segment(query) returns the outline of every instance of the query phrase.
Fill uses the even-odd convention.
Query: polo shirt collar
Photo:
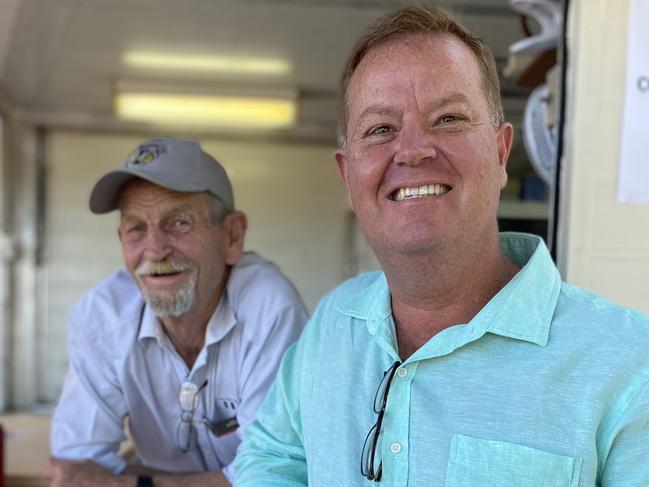
[[[220,341],[227,336],[230,331],[237,323],[236,318],[229,302],[227,286],[226,289],[215,311],[209,321],[206,329],[205,346],[207,347]]]
[[[460,333],[466,337],[465,343],[478,338],[488,332],[545,346],[548,341],[550,327],[561,285],[560,276],[541,238],[532,235],[510,232],[501,233],[501,243],[504,253],[522,268],[507,285],[501,289],[467,325],[445,329],[440,335]],[[346,315],[365,321],[369,333],[374,336],[382,326],[392,324],[391,313],[391,300],[388,285],[384,274],[380,272],[371,283],[351,295],[339,306],[339,310]],[[459,336],[454,340],[459,347]]]
[[[208,322],[205,334],[205,348],[222,340],[236,324],[236,318],[229,303],[227,288],[226,289],[216,309]],[[147,338],[151,338],[156,340],[160,346],[173,350],[174,348],[162,325],[149,306],[145,305],[142,316],[138,338],[138,342],[141,343]]]
[[[141,317],[140,328],[138,336],[138,342],[143,343],[144,339],[151,338],[157,340],[159,344],[167,343],[168,338],[158,319],[149,306],[144,303]]]

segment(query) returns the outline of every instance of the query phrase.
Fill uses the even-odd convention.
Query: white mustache
[[[167,274],[171,274],[195,270],[195,265],[190,262],[177,262],[168,260],[159,262],[146,261],[139,265],[135,271],[136,275],[141,276]]]

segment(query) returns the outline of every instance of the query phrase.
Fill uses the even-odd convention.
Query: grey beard
[[[194,302],[196,295],[196,290],[197,274],[195,271],[191,273],[189,280],[182,288],[175,292],[157,293],[151,291],[142,284],[142,294],[147,304],[152,310],[156,316],[164,318],[167,317],[179,317],[188,311]]]

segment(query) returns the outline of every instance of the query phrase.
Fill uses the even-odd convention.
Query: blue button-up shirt
[[[232,269],[222,299],[207,325],[204,345],[191,370],[179,355],[158,319],[144,301],[135,283],[124,270],[117,272],[86,294],[74,308],[70,316],[69,344],[70,366],[58,406],[53,417],[51,437],[52,455],[65,459],[90,459],[117,474],[122,472],[127,463],[117,453],[120,443],[125,440],[124,419],[128,417],[130,431],[142,465],[169,472],[195,472],[224,469],[224,475],[231,477],[230,466],[240,442],[239,432],[217,436],[208,429],[202,419],[220,423],[235,416],[242,427],[252,420],[275,376],[275,371],[286,348],[297,339],[307,318],[306,310],[292,285],[273,264],[250,252],[246,252]],[[180,385],[188,380],[198,386],[205,384],[192,417],[197,442],[187,451],[183,452],[179,432],[182,410],[179,400]]]
[[[525,234],[503,234],[501,241],[505,253],[523,268],[469,323],[451,327],[434,336],[402,364],[392,379],[377,453],[382,458],[382,486],[516,487],[565,486],[649,486],[649,317],[621,307],[583,289],[562,282],[542,240]],[[382,273],[370,273],[344,283],[323,300],[298,343],[286,355],[277,380],[256,419],[247,429],[236,463],[237,486],[376,486],[360,474],[361,452],[366,435],[377,419],[372,404],[384,371],[399,357],[387,283]]]

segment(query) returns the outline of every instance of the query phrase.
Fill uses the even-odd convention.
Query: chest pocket
[[[554,454],[528,447],[511,443],[481,439],[457,434],[452,436],[445,487],[511,487],[515,486],[536,487],[578,487],[582,461],[576,458]]]
[[[215,400],[217,413],[223,418],[235,416],[239,405],[239,400],[228,397],[217,397]]]

